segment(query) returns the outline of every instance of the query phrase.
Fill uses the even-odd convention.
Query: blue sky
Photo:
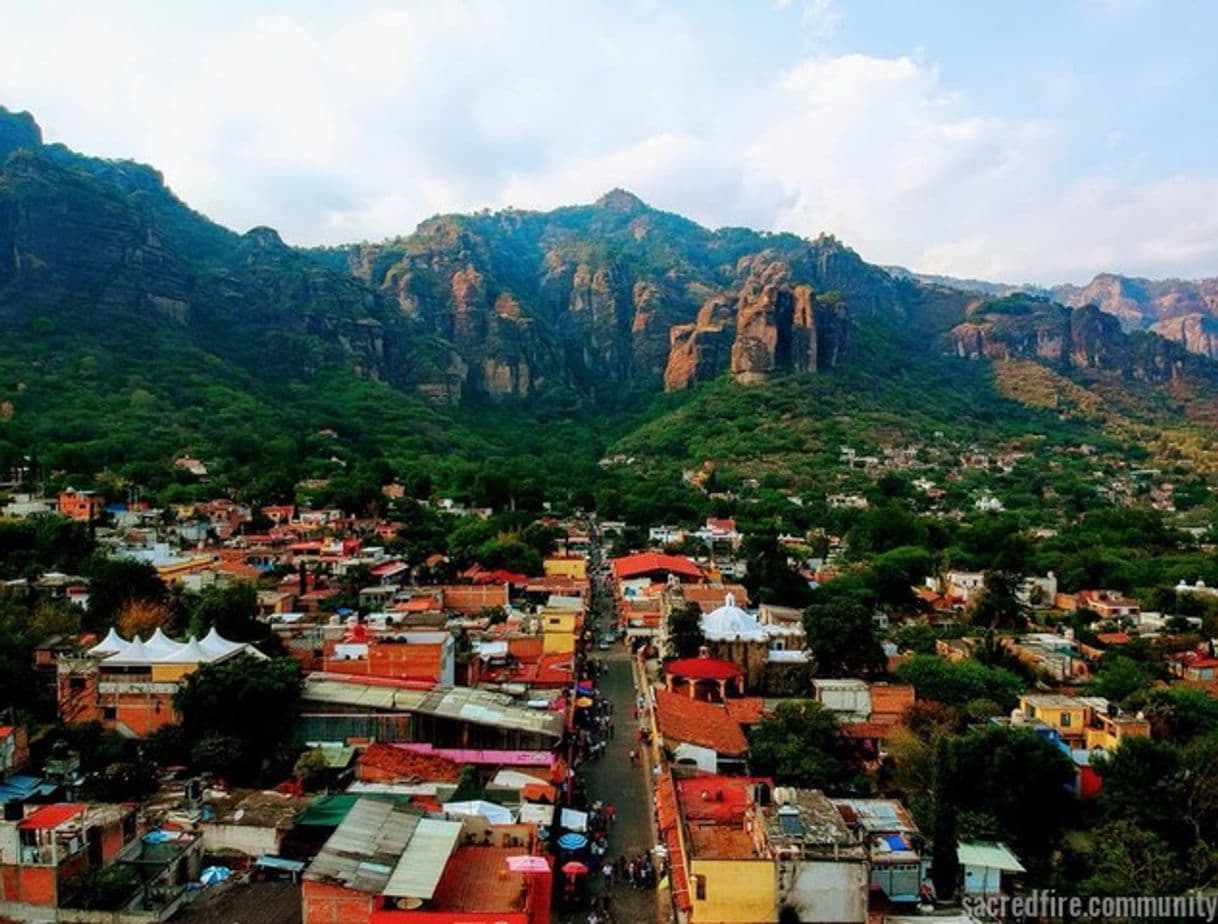
[[[178,4],[45,2],[11,7],[0,40],[0,104],[35,112],[48,138],[91,153],[150,161],[185,200],[230,227],[272,224],[292,243],[331,243],[404,234],[431,213],[508,206],[540,208],[590,200],[615,185],[702,222],[838,235],[869,260],[928,271],[1012,281],[1083,281],[1101,270],[1156,276],[1218,276],[1218,58],[1212,50],[1218,7],[1208,3],[1107,0],[1010,3],[808,0],[718,2],[479,0],[469,2],[211,3],[183,12]]]

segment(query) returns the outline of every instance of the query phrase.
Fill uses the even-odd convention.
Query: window
[[[1066,728],[1070,727],[1071,722],[1070,721],[1071,717],[1069,712],[1063,712],[1061,715],[1061,720],[1060,724],[1062,728]]]
[[[705,901],[707,897],[706,892],[706,878],[703,874],[694,876],[695,890],[695,898],[700,901]]]

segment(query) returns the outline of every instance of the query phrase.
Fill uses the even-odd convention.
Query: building
[[[426,742],[438,748],[479,748],[552,752],[562,740],[565,727],[564,714],[549,708],[531,708],[502,693],[459,687],[418,688],[392,680],[313,672],[303,680],[302,711],[298,718],[299,735],[304,741],[346,743],[372,739],[387,742]]]
[[[57,509],[60,515],[81,522],[91,522],[97,520],[103,512],[105,505],[105,497],[97,492],[76,490],[71,487],[59,493]]]
[[[781,669],[783,665],[808,663],[805,647],[805,635],[802,625],[785,623],[764,623],[755,615],[737,606],[735,596],[727,594],[724,605],[702,616],[701,629],[709,654],[736,664],[743,673],[745,690],[753,692],[765,689],[768,672]]]
[[[1125,739],[1150,736],[1150,722],[1140,715],[1124,715],[1106,699],[1098,697],[1075,697],[1058,694],[1042,694],[1028,693],[1022,695],[1015,715],[1018,724],[1032,724],[1052,729],[1070,749],[1111,751],[1116,749]]]
[[[325,642],[319,663],[308,665],[324,672],[401,680],[420,684],[453,686],[455,682],[456,644],[453,634],[447,631],[410,631],[371,633],[358,623],[342,639]],[[294,647],[293,654],[305,651]]]
[[[546,859],[532,856],[529,846],[468,844],[463,822],[422,816],[417,810],[389,801],[360,797],[303,874],[303,924],[461,924],[477,920],[502,924],[549,924],[552,874]]]
[[[881,890],[889,901],[896,903],[914,903],[920,900],[919,889],[927,874],[928,864],[924,856],[924,841],[916,825],[904,805],[895,800],[873,799],[833,799],[833,803],[844,821],[868,851],[870,859],[870,880],[872,888]]]
[[[144,737],[164,726],[179,721],[173,706],[174,696],[187,677],[204,664],[219,663],[243,655],[265,661],[265,656],[248,644],[229,641],[212,629],[201,641],[192,636],[186,643],[168,638],[159,628],[147,639],[124,640],[112,628],[105,639],[78,657],[61,656],[57,663],[57,698],[59,719],[66,724],[95,721],[128,737]]]
[[[587,579],[587,560],[583,555],[573,554],[549,555],[543,561],[543,574],[548,577],[562,577],[574,580],[582,581]]]
[[[984,842],[968,843],[961,842],[957,848],[957,855],[962,874],[962,893],[969,896],[987,896],[1012,893],[1012,878],[1027,871],[1005,844]]]
[[[722,705],[700,701],[665,689],[654,689],[655,707],[653,711],[653,741],[667,747],[676,766],[711,773],[740,772],[744,771],[749,745],[739,721]]]
[[[36,906],[46,909],[59,908],[69,897],[68,884],[80,875],[114,861],[137,837],[136,810],[131,806],[79,803],[56,803],[37,807],[23,814],[18,803],[14,818],[7,805],[4,820],[0,822],[0,914],[28,920],[36,915],[21,912],[20,906]]]

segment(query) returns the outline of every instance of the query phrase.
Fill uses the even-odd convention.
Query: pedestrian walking
[[[638,752],[634,749],[629,750],[629,758],[632,766],[638,767]]]

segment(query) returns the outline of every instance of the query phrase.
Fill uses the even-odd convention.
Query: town
[[[978,921],[976,900],[1064,886],[1135,895],[1147,867],[1160,893],[1197,886],[1177,857],[1205,858],[1218,818],[1213,799],[1218,771],[1218,591],[1209,526],[1187,511],[1205,500],[1191,464],[1167,474],[1114,462],[1091,510],[1076,518],[1050,486],[1039,490],[1064,505],[1055,516],[1018,519],[1020,468],[1036,461],[1036,448],[955,446],[938,433],[927,447],[840,448],[823,495],[781,494],[789,519],[750,516],[768,489],[746,479],[727,492],[714,464],[684,474],[684,488],[722,511],[699,520],[616,521],[576,508],[528,513],[383,483],[375,512],[291,503],[252,507],[224,495],[156,507],[133,490],[116,503],[103,486],[46,494],[11,483],[0,521],[6,724],[0,731],[4,817],[0,846],[0,916],[25,921],[239,920],[423,924],[663,921],[715,923]],[[1160,543],[1155,576],[1130,578],[1117,549]],[[173,465],[194,483],[207,484],[208,464],[184,454]],[[1080,447],[1070,456],[1095,464],[1095,448]],[[1213,854],[1191,869],[1200,880]],[[617,457],[601,467],[643,464]]]

